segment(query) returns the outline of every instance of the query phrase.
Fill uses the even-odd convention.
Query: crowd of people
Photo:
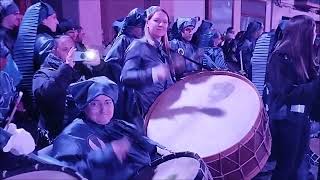
[[[10,4],[1,2],[0,31],[0,146],[3,151],[0,155],[1,160],[8,159],[10,163],[1,165],[1,170],[15,169],[20,165],[9,159],[18,158],[8,152],[18,155],[25,154],[44,148],[50,148],[49,155],[89,179],[129,179],[141,168],[150,163],[158,157],[156,144],[146,137],[144,129],[144,118],[151,106],[159,95],[176,82],[193,73],[204,71],[230,71],[244,76],[254,83],[262,97],[271,122],[272,153],[269,159],[277,162],[271,180],[301,180],[299,173],[309,144],[310,119],[319,121],[320,117],[317,113],[320,86],[319,75],[319,40],[316,40],[316,25],[313,19],[305,15],[299,15],[280,23],[276,31],[264,33],[264,26],[261,22],[253,21],[249,23],[247,29],[236,34],[232,27],[228,28],[224,34],[220,33],[211,21],[205,20],[200,21],[198,17],[180,17],[170,25],[170,15],[160,6],[152,6],[146,9],[135,8],[122,20],[114,23],[115,36],[105,57],[101,58],[98,51],[92,49],[93,56],[77,59],[76,53],[88,53],[88,48],[83,42],[84,30],[69,19],[58,20],[55,10],[47,3],[40,2],[29,7],[23,18],[17,6],[12,0]],[[19,92],[23,92],[22,102],[17,101]]]

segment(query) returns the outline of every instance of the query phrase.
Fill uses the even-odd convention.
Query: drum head
[[[78,180],[85,179],[78,173],[69,168],[48,164],[35,164],[34,166],[26,168],[22,168],[14,171],[3,171],[2,174],[2,178],[5,180],[43,180],[47,179],[54,180]]]
[[[186,179],[190,180],[197,179],[210,179],[211,176],[205,164],[201,158],[197,154],[189,152],[181,152],[179,153],[171,154],[160,158],[156,160],[149,165],[139,170],[136,176],[131,180],[145,180],[174,179]]]
[[[254,127],[257,119],[262,108],[260,98],[256,90],[250,82],[245,78],[237,74],[226,72],[211,72],[207,71],[191,75],[176,83],[159,96],[155,102],[151,107],[146,117],[145,127],[147,136],[165,146],[169,149],[177,152],[182,151],[188,151],[195,152],[202,157],[207,157],[224,151],[240,142]]]
[[[42,171],[38,171],[28,172],[12,176],[4,179],[5,180],[43,180],[47,179],[54,180],[77,180],[79,179],[75,177],[63,172],[46,170],[40,170]]]

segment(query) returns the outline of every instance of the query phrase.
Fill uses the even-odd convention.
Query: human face
[[[131,31],[136,38],[142,38],[144,34],[143,28],[141,27],[134,26],[136,27],[132,27]]]
[[[147,27],[150,34],[152,38],[159,40],[161,39],[161,37],[165,36],[167,32],[168,26],[168,17],[163,11],[159,11],[155,13],[154,14],[147,22]]]
[[[99,95],[87,105],[84,111],[86,115],[89,119],[90,120],[98,124],[104,125],[109,123],[113,116],[114,110],[114,106],[113,102],[111,98],[105,95]]]
[[[213,46],[216,47],[222,42],[221,35],[218,36],[218,37],[213,40]]]
[[[78,29],[77,42],[82,42],[85,35],[85,33],[82,28],[80,29]]]
[[[78,35],[78,31],[76,30],[70,30],[65,33],[65,34],[69,36],[75,41],[76,41]]]
[[[3,18],[3,22],[7,22],[5,23],[8,27],[6,28],[10,29],[13,29],[19,26],[21,21],[22,16],[21,16],[19,12],[14,13],[16,14],[11,14]]]
[[[256,32],[255,36],[255,40],[256,38],[257,40],[264,31],[264,26],[262,25],[260,30]]]
[[[235,33],[233,29],[232,31],[231,31],[226,34],[226,38],[227,40],[231,40],[235,38]]]
[[[64,63],[66,60],[66,58],[69,52],[72,48],[74,48],[75,45],[72,39],[70,38],[62,38],[57,41],[57,46],[55,50],[55,55],[61,59],[62,59]]]
[[[48,27],[52,32],[56,32],[57,26],[59,24],[59,20],[58,22],[57,17],[55,13],[51,15],[47,17],[47,18],[42,21],[42,23]]]
[[[191,41],[193,35],[193,31],[194,27],[193,26],[190,26],[186,27],[182,30],[181,34],[182,38],[186,40],[187,41]]]

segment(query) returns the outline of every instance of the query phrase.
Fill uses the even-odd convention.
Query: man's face
[[[111,98],[105,95],[99,95],[87,105],[84,111],[86,115],[89,119],[90,120],[98,124],[104,125],[109,123],[113,116],[114,110],[114,104]]]
[[[234,30],[229,31],[226,35],[226,39],[228,40],[235,39],[235,34]]]
[[[77,30],[78,34],[77,33],[77,38],[76,42],[82,42],[84,38],[85,34],[84,30],[82,28]]]
[[[139,27],[135,26],[134,27],[133,26],[131,30],[133,34],[136,38],[142,38],[144,34],[144,32],[143,27]]]
[[[70,38],[63,38],[59,40],[58,40],[56,49],[55,50],[55,55],[61,59],[62,59],[64,63],[66,60],[66,58],[69,52],[72,48],[74,48],[75,45],[72,39]]]
[[[11,14],[3,18],[3,22],[5,21],[8,26],[7,28],[12,29],[13,29],[19,26],[22,18],[22,15],[18,12],[14,13],[16,14]]]
[[[57,26],[59,24],[59,20],[58,22],[57,17],[55,13],[53,14],[52,15],[47,17],[47,18],[42,21],[42,23],[48,27],[52,32],[56,32]]]
[[[69,36],[75,41],[77,40],[78,35],[78,31],[73,29],[74,30],[70,30],[65,33],[65,34]]]
[[[264,31],[264,26],[262,25],[261,29],[256,32],[255,35],[255,39],[258,39],[260,36]]]
[[[190,26],[186,27],[182,30],[181,34],[182,38],[186,40],[187,41],[191,41],[193,35],[193,31],[194,27],[193,26]]]

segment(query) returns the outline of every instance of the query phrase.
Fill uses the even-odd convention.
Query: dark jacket
[[[314,102],[317,101],[317,97],[319,97],[320,87],[320,81],[318,77],[311,79],[306,82],[300,79],[295,69],[291,59],[288,55],[277,52],[274,52],[271,57],[270,62],[267,67],[267,76],[266,80],[267,86],[269,90],[268,100],[269,108],[269,115],[271,119],[286,119],[288,116],[288,112],[291,105],[306,105],[306,115],[310,114],[311,107]]]
[[[54,38],[55,34],[46,26],[41,24],[38,28],[36,39],[34,47],[34,63],[35,71],[37,71],[40,67],[44,61],[45,59],[52,50],[54,46]]]
[[[12,104],[15,98],[16,93],[16,89],[14,85],[13,86],[13,81],[11,77],[5,72],[4,71],[0,71],[0,112],[0,123],[4,122],[9,115],[10,111],[12,108]]]
[[[228,70],[228,68],[224,58],[223,50],[219,47],[205,47],[204,49],[203,47],[204,53],[208,58],[204,58],[203,61],[202,60],[204,66],[213,69]]]
[[[69,106],[72,106],[68,110],[68,115],[66,112],[67,88],[70,84],[80,80],[81,77],[90,78],[96,76],[104,75],[108,77],[108,73],[104,72],[103,65],[99,65],[90,69],[85,66],[81,63],[77,63],[72,69],[69,65],[63,63],[62,60],[55,56],[54,54],[50,53],[41,67],[35,74],[33,80],[33,93],[36,99],[40,111],[40,115],[39,126],[50,131],[51,137],[57,136],[62,130],[64,124],[71,120],[75,117],[78,111],[74,109],[75,107],[73,101],[67,101]]]
[[[40,112],[39,127],[49,130],[50,134],[54,137],[58,135],[63,129],[63,125],[65,110],[65,105],[67,93],[66,88],[72,83],[77,81],[80,77],[80,73],[76,71],[68,65],[63,63],[59,58],[52,54],[50,54],[45,61],[39,70],[35,74],[33,80],[33,93],[36,99]]]
[[[170,41],[170,47],[175,53],[179,53],[178,50],[179,48],[183,49],[184,53],[184,56],[193,60],[197,60],[195,58],[196,49],[194,45],[189,42],[188,42],[184,40],[172,39],[174,40]],[[185,60],[185,73],[190,72],[192,72],[200,69],[200,67],[194,63],[186,59]]]
[[[143,116],[145,115],[152,104],[159,95],[166,89],[173,84],[173,78],[169,76],[169,78],[162,82],[153,82],[152,73],[152,68],[157,66],[161,64],[169,64],[168,57],[163,50],[161,46],[155,47],[148,43],[146,39],[137,39],[139,40],[134,40],[128,48],[126,53],[125,62],[121,75],[121,80],[124,84],[126,86],[133,88],[137,97],[137,101],[140,111]]]
[[[106,125],[99,125],[88,120],[76,119],[64,130],[62,134],[57,137],[53,144],[52,157],[64,162],[68,166],[73,168],[87,178],[90,179],[126,180],[131,176],[140,168],[151,162],[150,154],[155,150],[155,146],[151,145],[145,138],[138,133],[132,125],[120,120],[112,120]],[[125,136],[127,136],[131,142],[131,147],[128,155],[124,162],[120,163],[115,154],[110,143],[111,142],[120,139]]]
[[[104,61],[112,67],[111,70],[112,75],[115,79],[114,83],[115,81],[118,85],[120,81],[120,79],[121,71],[124,65],[125,55],[126,51],[128,47],[135,38],[124,34],[122,34],[115,39],[114,43],[111,48],[107,54]]]
[[[0,26],[0,41],[3,41],[5,45],[9,50],[12,55],[13,51],[14,46],[17,36],[17,31],[15,30],[11,30],[6,28],[2,26]]]
[[[247,75],[247,76],[251,81],[252,77],[252,69],[251,58],[252,58],[255,45],[255,42],[250,41],[247,39],[246,39],[241,43],[240,44],[237,49],[237,54],[236,56],[238,60],[238,66],[239,70],[241,69],[240,58],[240,51],[242,52],[242,56],[243,66],[244,70]]]

